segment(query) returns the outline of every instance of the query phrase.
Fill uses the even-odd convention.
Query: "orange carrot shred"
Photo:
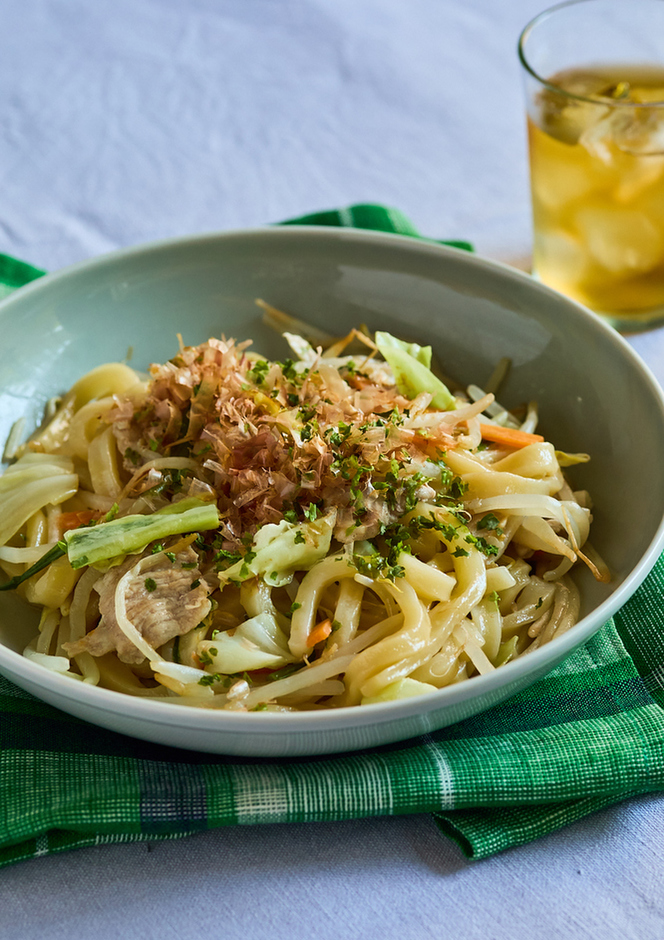
[[[544,441],[544,437],[538,434],[529,433],[517,429],[509,428],[497,425],[481,423],[480,426],[481,433],[484,440],[515,448],[522,448],[531,444]]]
[[[61,534],[69,530],[77,528],[82,525],[86,525],[94,518],[95,514],[93,510],[82,510],[78,511],[64,512],[60,514],[58,521]]]
[[[318,623],[309,634],[306,641],[307,647],[312,648],[325,639],[332,633],[332,621],[328,618]]]

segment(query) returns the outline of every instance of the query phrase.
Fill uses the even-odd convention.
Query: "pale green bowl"
[[[257,297],[339,335],[362,322],[433,346],[447,373],[464,382],[484,383],[500,357],[511,357],[512,371],[500,399],[508,406],[536,398],[540,406],[540,430],[562,450],[590,452],[593,461],[573,474],[574,486],[591,490],[595,506],[592,540],[613,571],[611,585],[598,584],[585,571],[580,574],[583,620],[570,632],[530,655],[491,673],[423,697],[381,705],[324,712],[284,714],[208,712],[93,688],[49,672],[19,655],[36,623],[36,613],[8,594],[0,595],[0,671],[13,682],[55,706],[101,726],[154,742],[217,753],[262,756],[312,755],[382,745],[432,731],[482,711],[531,684],[587,640],[629,598],[655,562],[664,544],[664,400],[655,380],[621,337],[583,308],[516,271],[460,251],[402,237],[358,231],[290,227],[234,232],[182,239],[118,252],[40,279],[1,302],[0,437],[4,439],[15,419],[25,414],[31,427],[39,422],[44,404],[94,365],[130,356],[137,369],[170,358],[177,349],[177,332],[191,345],[221,334],[254,340],[256,350],[284,357],[284,342],[262,325]]]

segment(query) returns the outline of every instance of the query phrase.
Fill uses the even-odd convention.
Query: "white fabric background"
[[[354,202],[378,201],[402,208],[425,235],[472,240],[483,255],[526,266],[530,231],[524,120],[515,45],[519,30],[547,1],[543,0],[1,0],[0,19],[0,250],[51,270],[117,247],[194,232],[250,226]],[[466,938],[472,940],[556,937],[650,940],[664,936],[664,888],[662,884],[664,800],[651,795],[608,810],[539,841],[480,863],[468,863],[425,816],[340,823],[227,829],[172,843],[101,847],[23,863],[0,872],[0,936],[5,940],[95,938],[309,938]],[[664,329],[632,340],[664,382]]]

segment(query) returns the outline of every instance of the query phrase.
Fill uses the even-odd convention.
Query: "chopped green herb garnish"
[[[499,550],[498,546],[492,544],[482,537],[476,537],[469,534],[465,538],[466,542],[475,546],[480,551],[487,556],[491,557],[499,554]]]
[[[228,551],[221,548],[215,555],[214,560],[218,569],[230,567],[242,559],[241,553],[236,551]]]
[[[405,576],[405,569],[401,566],[395,563],[391,563],[390,559],[386,558],[379,553],[369,555],[353,554],[348,562],[354,565],[360,573],[368,577],[375,579],[381,578],[393,581],[397,579]]]
[[[300,407],[298,411],[298,419],[304,423],[309,423],[316,415],[316,406],[311,404],[312,403],[304,402]]]
[[[499,520],[496,515],[492,513],[488,513],[477,522],[477,529],[487,529],[493,531],[498,536],[502,535],[503,531],[499,524]]]
[[[239,575],[241,579],[246,579],[249,575],[249,567],[250,563],[254,560],[256,556],[256,552],[252,550],[248,550],[242,558],[243,563],[240,569]]]
[[[468,489],[469,484],[463,481],[458,476],[454,476],[449,486],[449,494],[452,498],[457,500],[461,499]]]
[[[283,375],[286,380],[295,383],[300,377],[295,368],[295,362],[291,359],[286,359],[284,362],[279,364]]]
[[[300,432],[300,437],[303,442],[306,442],[312,439],[318,432],[318,425],[317,421],[311,421],[311,422],[303,426]]]
[[[266,374],[270,367],[270,364],[268,360],[257,360],[247,374],[257,385],[262,385],[264,382]]]
[[[213,657],[218,656],[218,649],[214,647],[210,648],[199,653],[199,659],[202,665],[210,665],[214,663]]]

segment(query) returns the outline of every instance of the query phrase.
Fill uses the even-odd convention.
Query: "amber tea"
[[[571,70],[552,76],[531,102],[528,118],[534,226],[534,270],[541,280],[600,312],[638,318],[640,312],[664,305],[664,68],[604,68]]]

